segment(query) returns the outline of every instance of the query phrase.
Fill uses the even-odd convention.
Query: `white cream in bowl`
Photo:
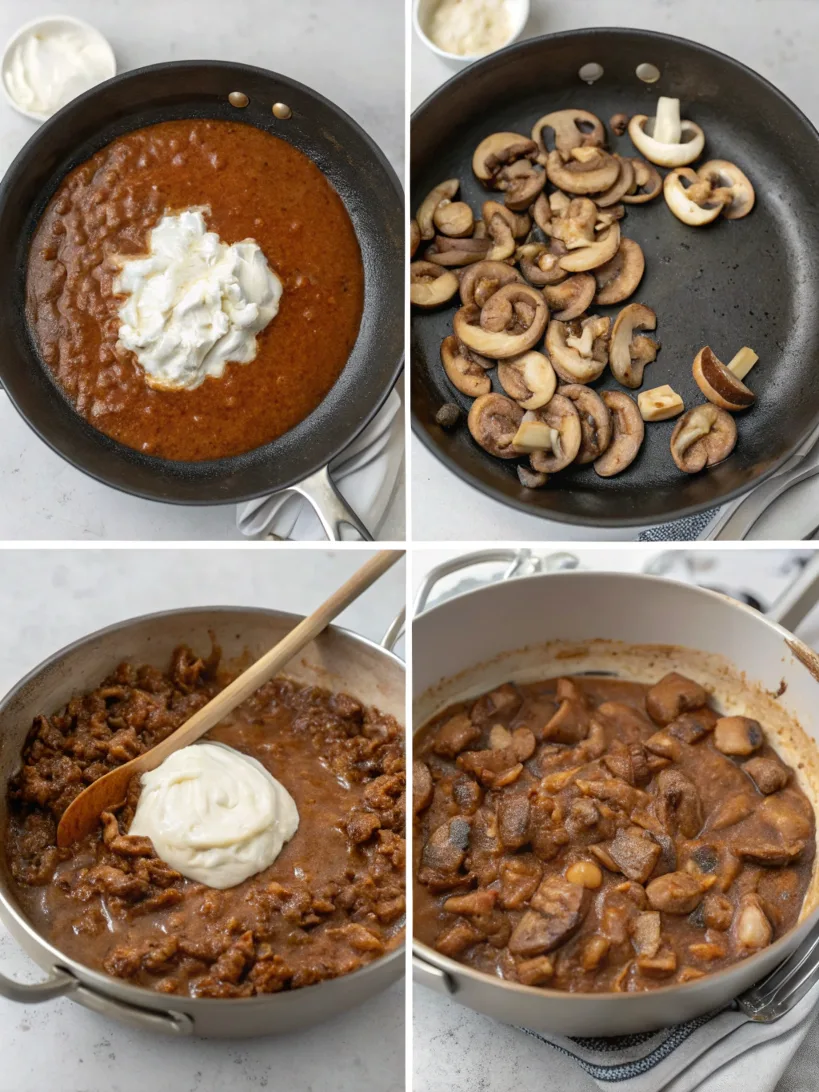
[[[220,379],[228,362],[250,363],[257,355],[257,336],[277,314],[282,293],[282,282],[270,268],[261,247],[251,238],[228,246],[217,233],[207,230],[203,208],[193,208],[174,214],[166,213],[150,233],[148,255],[122,260],[112,290],[125,298],[119,309],[119,344],[134,353],[151,387],[168,390],[191,390],[200,386],[208,376]]]
[[[151,838],[156,855],[187,878],[218,889],[230,888],[270,866],[298,829],[299,817],[295,802],[283,785],[257,760],[221,743],[205,742],[184,747],[170,755],[156,769],[141,776],[142,792],[128,834]]]

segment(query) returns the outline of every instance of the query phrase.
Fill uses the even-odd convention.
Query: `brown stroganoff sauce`
[[[42,216],[30,249],[27,279],[27,318],[41,356],[78,413],[103,433],[138,451],[175,460],[195,461],[239,454],[268,443],[299,423],[323,400],[339,376],[355,342],[363,309],[363,265],[352,223],[336,191],[311,159],[285,141],[245,123],[197,119],[164,122],[124,134],[66,176]],[[250,364],[230,363],[221,379],[209,378],[196,390],[162,391],[149,388],[134,354],[117,347],[120,304],[111,287],[119,271],[113,256],[133,257],[147,253],[149,233],[165,213],[208,205],[205,224],[228,245],[253,237],[284,286],[279,313],[257,338],[258,354]]]
[[[452,706],[425,726],[416,737],[413,773],[415,936],[444,954],[488,974],[524,984],[581,992],[636,991],[690,981],[725,967],[768,945],[796,925],[811,877],[815,848],[815,812],[793,775],[766,740],[764,726],[746,717],[720,717],[697,682],[673,673],[653,686],[604,677],[568,677],[521,685],[505,684],[473,701]]]
[[[185,879],[154,855],[150,839],[126,836],[139,794],[139,778],[133,778],[126,803],[116,814],[105,813],[98,831],[67,851],[56,848],[56,823],[67,805],[89,782],[161,741],[227,684],[232,674],[219,669],[218,650],[205,660],[180,647],[167,671],[124,663],[96,689],[72,699],[62,711],[37,717],[24,747],[22,768],[11,781],[6,849],[16,895],[36,930],[65,954],[94,969],[161,992],[206,997],[244,997],[300,987],[352,972],[399,945],[404,927],[404,763],[401,725],[394,719],[349,697],[279,677],[264,686],[207,736],[260,760],[284,785],[298,804],[299,830],[270,867],[229,890],[217,890]]]

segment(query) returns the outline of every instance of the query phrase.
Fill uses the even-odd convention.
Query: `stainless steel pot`
[[[819,657],[774,619],[715,592],[656,577],[618,572],[552,572],[502,580],[457,595],[416,616],[413,625],[413,723],[418,729],[447,705],[479,694],[508,679],[520,681],[578,672],[613,672],[622,677],[653,683],[670,670],[680,670],[707,685],[721,710],[756,716],[764,725],[778,751],[794,768],[816,811],[819,803],[819,717]],[[502,1021],[542,1031],[574,1036],[606,1036],[637,1033],[666,1027],[724,1007],[789,955],[819,918],[819,878],[815,868],[798,926],[767,949],[722,971],[682,985],[667,986],[640,993],[577,994],[526,986],[491,978],[414,941],[415,981],[452,997],[455,1001]],[[424,585],[416,605],[422,610],[435,579],[481,560],[509,561],[508,576],[516,576],[532,559],[514,551],[496,549],[441,566]],[[816,570],[782,604],[778,615],[794,626],[815,600]]]
[[[244,999],[222,1000],[163,995],[90,969],[60,952],[34,929],[17,902],[4,858],[0,864],[0,918],[24,949],[48,975],[41,984],[23,985],[0,975],[0,996],[29,1004],[66,996],[93,1010],[139,1028],[173,1034],[236,1038],[296,1031],[346,1011],[391,985],[403,975],[404,945],[358,971],[297,990]],[[183,642],[198,650],[210,648],[209,630],[214,631],[227,661],[248,652],[257,658],[302,620],[296,615],[271,610],[233,607],[204,607],[163,612],[124,621],[97,632],[59,651],[27,675],[0,703],[0,778],[3,788],[0,804],[0,824],[6,829],[6,783],[19,764],[22,746],[34,715],[61,707],[69,698],[101,680],[123,660],[164,665],[175,646]],[[327,630],[288,666],[288,675],[305,682],[347,692],[405,722],[405,675],[403,662],[390,651],[399,633],[394,623],[382,646],[336,626]]]

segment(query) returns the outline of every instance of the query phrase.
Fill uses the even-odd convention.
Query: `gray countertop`
[[[532,0],[531,15],[524,37],[590,26],[625,26],[665,32],[697,40],[739,59],[772,81],[802,109],[815,124],[819,124],[819,82],[816,78],[815,46],[819,38],[819,4],[811,0],[726,0],[722,4],[706,0],[635,0],[584,0],[572,3],[559,0]],[[606,532],[544,520],[506,507],[468,486],[442,465],[414,436],[411,442],[413,491],[412,514],[413,537],[417,540],[568,540],[635,539],[636,530]],[[413,36],[411,87],[412,109],[455,73]]]
[[[339,1018],[295,1035],[243,1041],[165,1038],[131,1030],[64,999],[31,1007],[0,999],[0,1092],[42,1092],[46,1089],[80,1092],[210,1092],[217,1090],[287,1092],[397,1092],[404,1087],[404,991],[402,983]],[[249,547],[244,550],[7,550],[2,554],[3,579],[0,585],[0,617],[14,620],[15,640],[0,645],[0,693],[4,693],[32,668],[66,644],[112,622],[147,612],[194,605],[230,604],[267,606],[307,614],[364,561],[360,550],[297,551]],[[379,642],[404,601],[405,569],[403,561],[341,616],[338,623]],[[29,983],[44,977],[0,925],[0,973]]]
[[[378,142],[402,179],[404,154],[404,26],[401,0],[359,0],[354,7],[329,0],[95,0],[1,0],[0,5],[0,46],[25,21],[58,11],[92,22],[109,40],[115,51],[119,71],[172,59],[228,59],[281,71],[316,89],[347,111]],[[66,463],[35,436],[0,391],[0,502],[0,539],[239,540],[234,506],[184,507],[141,500],[100,485]],[[0,175],[35,129],[37,124],[19,114],[0,96]],[[380,539],[400,540],[404,538],[405,490],[401,479],[379,533]]]

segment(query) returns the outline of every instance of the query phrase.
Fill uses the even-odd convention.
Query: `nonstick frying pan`
[[[76,467],[108,485],[149,499],[186,504],[217,504],[246,500],[296,484],[313,475],[325,492],[325,503],[338,503],[322,470],[358,435],[382,405],[401,371],[403,351],[404,275],[404,199],[396,175],[377,146],[347,114],[314,91],[289,78],[258,68],[223,61],[188,61],[155,65],[121,74],[76,99],[38,130],[13,162],[0,188],[0,318],[4,335],[0,379],[17,409],[42,439]],[[154,123],[178,118],[211,118],[247,122],[286,140],[313,160],[338,192],[352,220],[361,249],[365,273],[364,311],[357,341],[339,379],[322,403],[302,422],[275,441],[239,456],[201,462],[176,462],[137,453],[97,431],[75,412],[38,356],[25,320],[25,271],[31,235],[43,209],[66,173],[124,132]],[[243,91],[250,101],[243,110],[229,105],[228,94]],[[293,116],[283,121],[272,114],[273,103],[288,104]]]
[[[439,360],[440,343],[450,331],[457,302],[437,312],[412,315],[411,341],[413,419],[415,432],[431,451],[466,482],[499,501],[529,513],[568,523],[614,528],[644,525],[693,514],[741,495],[781,466],[815,427],[819,413],[819,135],[804,115],[778,89],[737,61],[698,44],[666,35],[627,29],[602,28],[550,35],[518,44],[471,66],[439,89],[412,115],[412,209],[439,180],[459,176],[463,197],[476,211],[490,194],[472,175],[471,156],[480,139],[498,130],[528,133],[544,113],[568,107],[588,108],[607,125],[611,150],[636,155],[628,136],[613,137],[607,123],[615,113],[653,115],[660,94],[681,98],[683,116],[699,123],[707,134],[704,157],[733,160],[749,175],[757,192],[757,206],[746,219],[692,229],[674,218],[661,196],[647,205],[628,207],[621,231],[641,244],[646,258],[646,274],[632,298],[656,310],[662,351],[647,370],[642,390],[669,382],[689,406],[705,401],[693,379],[691,367],[695,353],[707,343],[726,361],[742,346],[751,345],[761,358],[747,380],[758,396],[753,408],[737,417],[739,439],[733,454],[722,464],[698,475],[684,475],[673,463],[668,446],[674,421],[647,425],[644,445],[633,466],[615,478],[601,480],[590,466],[563,471],[539,491],[521,488],[513,460],[497,460],[474,444],[464,423],[446,432],[433,419],[443,402],[456,402],[467,410],[471,400],[457,393],[447,380]],[[581,67],[593,62],[603,67],[603,75],[590,85],[579,77]],[[635,70],[645,64],[655,65],[660,75],[655,83],[642,82]],[[622,390],[607,370],[594,386]],[[624,304],[593,311],[614,316]]]

